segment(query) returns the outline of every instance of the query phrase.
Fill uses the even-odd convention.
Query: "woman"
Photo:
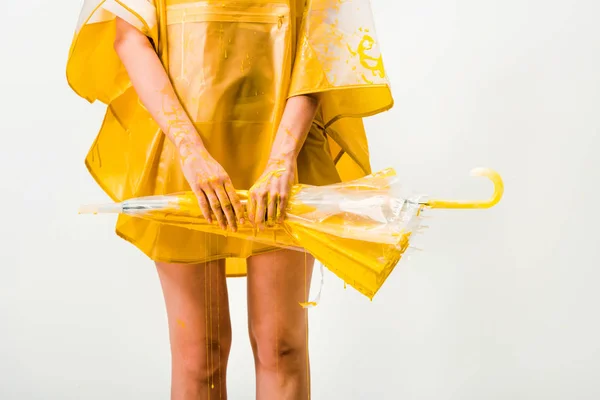
[[[375,39],[368,0],[254,0],[250,1],[130,0],[89,0],[85,1],[68,60],[67,77],[72,89],[91,102],[99,100],[108,105],[104,123],[86,159],[86,165],[101,187],[116,201],[138,196],[194,190],[205,217],[225,230],[235,230],[239,224],[249,223],[260,229],[283,218],[291,184],[297,182],[321,186],[370,174],[366,137],[361,118],[391,108],[392,100]],[[310,395],[306,311],[297,304],[307,299],[313,259],[304,254],[219,235],[208,234],[121,215],[116,231],[156,262],[167,308],[172,357],[172,399],[224,398],[227,360],[232,339],[225,276],[247,276],[249,332],[255,358],[257,399],[305,399]],[[234,189],[250,189],[250,199],[246,213]]]

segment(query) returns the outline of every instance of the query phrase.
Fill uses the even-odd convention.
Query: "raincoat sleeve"
[[[372,115],[391,108],[393,103],[388,81],[383,65],[376,34],[369,0],[308,0],[304,12],[293,69],[290,91],[290,96],[312,93],[321,93],[325,123],[341,117],[362,117]]]
[[[324,131],[327,135],[331,154],[339,174],[343,181],[355,179],[371,173],[368,144],[362,118],[390,109],[393,105],[393,100],[379,47],[369,0],[307,0],[304,10],[295,53],[289,96],[319,93],[321,107],[320,116]]]
[[[70,50],[67,66],[67,79],[71,87],[77,94],[91,102],[99,100],[107,105],[128,89],[132,85],[126,71],[114,49],[115,29],[115,20],[117,16],[134,26],[151,39],[156,48],[158,41],[157,12],[153,0],[85,0],[80,15]]]

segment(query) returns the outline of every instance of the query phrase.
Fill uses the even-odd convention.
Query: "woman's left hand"
[[[251,223],[256,227],[262,230],[265,223],[270,226],[283,222],[291,188],[294,182],[296,171],[296,158],[293,155],[270,159],[264,172],[254,185],[249,189],[248,208],[248,216]]]
[[[297,95],[289,98],[286,104],[265,171],[249,191],[247,210],[249,219],[255,228],[263,229],[265,223],[271,225],[276,222],[281,223],[284,219],[290,192],[295,179],[297,166],[296,162],[314,119],[319,102],[318,97],[310,95]]]

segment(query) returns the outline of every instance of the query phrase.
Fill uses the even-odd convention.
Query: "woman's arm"
[[[122,19],[117,18],[114,48],[126,69],[140,100],[163,131],[179,151],[183,173],[198,199],[199,204],[207,221],[212,222],[211,209],[223,230],[229,225],[235,231],[238,221],[242,222],[243,209],[229,177],[223,168],[209,154],[201,138],[177,96],[166,72],[148,38],[137,29]]]
[[[289,98],[286,104],[283,114],[270,155],[270,159],[296,159],[305,141],[315,116],[319,103],[318,97],[308,95],[302,95]]]
[[[202,141],[190,119],[178,99],[171,83],[149,39],[137,29],[132,26],[121,18],[117,18],[116,25],[116,35],[114,45],[115,50],[125,67],[141,102],[145,106],[162,130],[178,149],[183,146],[188,145],[204,148]]]
[[[308,95],[301,95],[288,98],[284,111],[271,151],[268,163],[264,172],[250,190],[250,201],[248,212],[250,221],[256,226],[262,229],[265,221],[273,224],[277,219],[280,223],[284,217],[290,191],[295,178],[297,158],[309,132],[319,104],[318,98]]]

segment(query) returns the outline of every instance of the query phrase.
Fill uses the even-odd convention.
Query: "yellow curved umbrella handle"
[[[476,168],[471,171],[471,176],[485,176],[493,182],[494,186],[494,192],[491,198],[486,200],[464,201],[440,200],[433,199],[423,203],[423,205],[430,208],[447,209],[481,209],[490,208],[497,204],[502,198],[504,191],[504,185],[501,176],[496,172],[488,168]]]

